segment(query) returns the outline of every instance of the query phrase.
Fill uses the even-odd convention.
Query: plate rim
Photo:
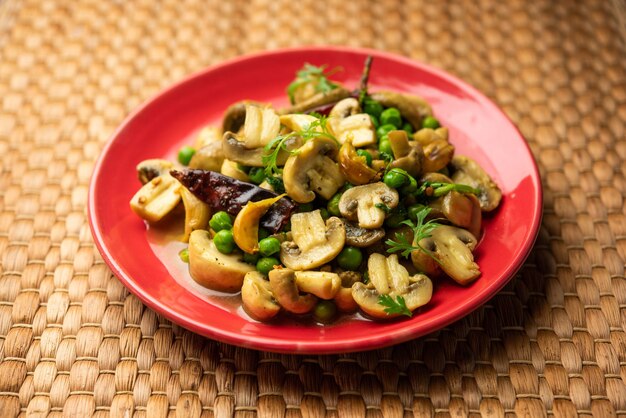
[[[292,354],[328,354],[354,352],[386,347],[429,334],[465,317],[486,303],[511,281],[524,264],[530,254],[539,234],[543,215],[543,190],[541,178],[536,159],[527,141],[518,128],[503,110],[492,100],[479,90],[463,80],[443,70],[425,63],[397,54],[375,49],[329,45],[312,45],[268,50],[239,56],[221,61],[194,72],[158,91],[129,113],[108,138],[99,155],[93,169],[88,189],[87,216],[96,247],[107,265],[124,286],[149,307],[173,322],[191,331],[210,338],[245,348]],[[417,67],[467,91],[483,106],[501,116],[518,135],[529,156],[532,163],[528,170],[533,183],[532,194],[536,202],[532,210],[531,228],[520,248],[520,256],[501,273],[506,279],[480,293],[472,295],[466,302],[451,309],[446,310],[444,314],[432,319],[433,329],[415,334],[405,327],[394,332],[393,336],[356,338],[352,337],[341,342],[322,340],[288,343],[259,335],[249,336],[239,333],[232,332],[194,320],[173,310],[166,304],[146,291],[131,277],[127,275],[104,243],[104,235],[96,213],[96,184],[101,170],[116,139],[138,115],[162,97],[170,94],[182,86],[215,70],[263,57],[304,52],[324,52],[370,54],[413,67]],[[366,347],[360,347],[365,343]]]

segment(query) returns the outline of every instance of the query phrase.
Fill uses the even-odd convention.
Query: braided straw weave
[[[305,417],[514,416],[626,416],[626,282],[623,275],[626,256],[626,133],[626,7],[620,0],[552,1],[334,1],[72,0],[3,0],[0,9],[0,416],[241,417]],[[247,52],[312,43],[364,46],[395,52],[445,69],[476,86],[501,105],[527,138],[540,167],[545,195],[544,218],[536,247],[515,280],[481,309],[437,333],[393,347],[369,352],[328,356],[289,356],[242,349],[195,336],[144,307],[108,270],[93,244],[84,210],[92,167],[106,140],[125,116],[142,101],[190,72]]]

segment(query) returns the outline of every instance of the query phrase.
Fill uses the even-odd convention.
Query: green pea
[[[356,150],[357,154],[358,155],[366,158],[366,164],[369,166],[371,166],[372,162],[372,156],[368,151],[361,149]]]
[[[278,253],[280,250],[280,242],[277,238],[273,237],[268,237],[259,241],[259,251],[261,255],[267,257],[274,254]]]
[[[265,180],[266,176],[264,169],[260,167],[254,167],[252,168],[251,168],[248,174],[250,181],[255,184],[259,184],[263,182]]]
[[[422,124],[422,128],[425,128],[436,129],[440,127],[440,123],[439,122],[435,117],[432,116],[428,116],[423,119]]]
[[[378,129],[380,127],[380,123],[378,119],[374,116],[373,115],[369,115],[371,119],[373,125],[375,129]]]
[[[386,173],[383,178],[383,182],[388,186],[397,189],[409,183],[410,181],[408,177],[410,177],[406,171],[397,168],[393,168]]]
[[[376,132],[379,139],[381,139],[387,135],[390,131],[396,130],[396,126],[389,124],[381,124],[381,126],[377,128]]]
[[[254,254],[244,253],[243,256],[243,261],[248,264],[255,265],[258,261],[260,257],[260,255],[258,254]]]
[[[223,211],[219,211],[213,215],[209,222],[210,227],[215,231],[218,232],[225,229],[231,229],[233,225],[231,216],[227,212]]]
[[[189,263],[189,255],[188,248],[185,248],[179,252],[179,256],[182,262],[183,261],[185,263]]]
[[[273,257],[261,257],[256,264],[256,269],[261,273],[265,275],[269,275],[267,274],[273,269],[275,265],[280,265],[280,264],[279,260]]]
[[[326,208],[320,208],[320,213],[323,219],[326,220],[331,216]]]
[[[230,254],[235,248],[235,244],[232,230],[223,229],[216,233],[213,239],[215,245],[218,250],[219,251],[224,254]]]
[[[416,191],[418,187],[416,179],[411,176],[407,174],[408,180],[409,182],[399,191],[404,194],[406,194],[404,195],[410,194]]]
[[[189,146],[184,146],[179,150],[178,155],[178,161],[183,165],[187,166],[192,158],[196,151],[193,147]]]
[[[408,134],[409,138],[410,140],[413,133],[414,133],[414,129],[412,125],[408,122],[407,122],[403,124],[402,129],[403,130]]]
[[[396,108],[391,107],[386,109],[381,113],[380,117],[380,121],[382,125],[393,125],[396,129],[400,129],[402,126],[402,117],[400,111]]]
[[[423,210],[425,206],[421,204],[417,204],[410,206],[408,209],[408,214],[409,218],[413,221],[416,221],[418,213]]]
[[[341,198],[342,194],[343,193],[337,193],[329,200],[327,205],[327,209],[330,215],[335,216],[341,216],[341,212],[339,210],[339,202]]]
[[[387,136],[386,135],[380,140],[379,145],[379,151],[393,156],[393,152],[390,141],[389,140]]]
[[[335,304],[331,301],[327,300],[322,300],[317,303],[314,309],[313,314],[314,319],[322,323],[326,323],[331,322],[334,317],[335,317],[337,313],[337,309]]]
[[[340,267],[346,270],[356,271],[361,264],[363,260],[363,256],[361,250],[355,247],[346,246],[342,250],[337,257],[337,261]]]
[[[369,99],[371,100],[366,100],[363,107],[364,112],[368,114],[377,118],[380,118],[381,114],[382,112],[383,114],[383,108],[382,104],[374,100]]]

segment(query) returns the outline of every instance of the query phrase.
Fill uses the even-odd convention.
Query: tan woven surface
[[[618,0],[592,1],[356,1],[338,0],[334,2],[273,0],[240,1],[4,0],[0,6],[0,416],[134,416],[343,417],[555,415],[561,417],[626,415],[626,282],[623,275],[626,256],[626,130],[626,56],[624,3]],[[347,355],[321,356],[288,356],[241,349],[204,339],[178,327],[146,308],[112,276],[93,245],[84,211],[92,166],[106,140],[127,113],[158,90],[189,73],[233,56],[263,49],[314,43],[343,44],[378,48],[422,60],[456,74],[487,94],[506,110],[528,140],[541,169],[545,194],[544,220],[536,247],[516,279],[482,309],[435,334],[387,349]]]

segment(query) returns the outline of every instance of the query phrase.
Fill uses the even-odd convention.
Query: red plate
[[[377,51],[331,47],[321,47],[273,51],[235,59],[198,73],[166,90],[144,105],[128,118],[113,136],[97,162],[90,187],[88,210],[91,227],[96,244],[106,262],[119,279],[148,306],[190,330],[227,343],[263,350],[296,353],[328,353],[367,350],[399,343],[439,329],[469,313],[488,300],[510,280],[526,259],[537,235],[541,217],[542,195],[538,170],[524,138],[500,109],[471,86],[441,71],[401,57]],[[430,102],[438,119],[450,129],[450,137],[458,153],[472,156],[494,179],[503,190],[503,201],[496,213],[485,221],[485,234],[475,254],[483,275],[469,287],[461,287],[448,280],[437,281],[433,298],[421,312],[408,319],[389,322],[375,322],[353,317],[330,326],[285,321],[280,324],[265,324],[254,321],[225,301],[213,298],[192,282],[172,248],[164,249],[151,244],[146,226],[129,208],[129,201],[140,185],[136,178],[135,165],[144,159],[159,157],[174,159],[176,150],[183,144],[190,144],[197,131],[206,124],[219,124],[224,109],[233,102],[243,99],[271,102],[278,106],[286,104],[285,88],[305,62],[344,69],[332,77],[350,86],[357,86],[365,57],[370,53],[374,58],[370,80],[370,90],[387,89],[418,94]]]

